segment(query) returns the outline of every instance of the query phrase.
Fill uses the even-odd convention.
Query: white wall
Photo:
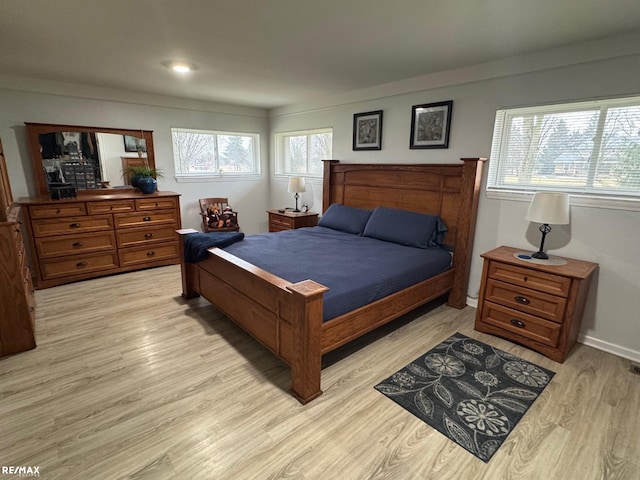
[[[333,158],[348,162],[451,163],[462,157],[489,157],[495,112],[500,107],[529,105],[640,93],[640,54],[629,55],[627,50],[620,58],[590,60],[558,68],[558,52],[550,52],[548,56],[553,65],[548,69],[540,55],[535,56],[540,70],[532,71],[525,65],[527,58],[513,59],[498,65],[514,71],[514,75],[507,75],[502,67],[493,79],[486,68],[471,69],[428,77],[410,82],[411,92],[402,92],[403,86],[388,85],[375,89],[319,100],[307,105],[295,105],[273,110],[270,114],[270,132],[333,126],[334,131]],[[591,292],[581,330],[581,341],[640,361],[640,257],[640,212],[623,211],[572,206],[570,226],[554,228],[547,241],[547,247],[555,254],[596,262],[601,265]],[[486,174],[485,170],[479,210],[469,291],[469,297],[478,297],[482,263],[479,254],[500,245],[509,245],[528,250],[538,248],[540,237],[536,227],[524,219],[528,202],[488,199],[484,193]],[[411,105],[450,100],[454,101],[449,149],[409,150]],[[384,110],[382,150],[359,152],[352,151],[352,130],[353,114],[373,110]],[[291,203],[283,180],[271,178],[271,206]],[[568,51],[566,64],[587,57],[594,51],[591,44]],[[319,187],[315,192],[313,211],[322,211]],[[636,52],[640,52],[640,42],[636,42]]]
[[[265,209],[293,205],[293,196],[286,192],[286,179],[273,176],[271,136],[274,132],[331,126],[334,130],[334,159],[355,162],[454,162],[461,157],[489,156],[495,111],[499,107],[518,106],[640,93],[640,34],[604,40],[432,75],[342,94],[273,110],[268,119],[264,110],[78,86],[12,78],[0,75],[0,136],[3,142],[13,193],[16,198],[34,193],[23,122],[59,123],[153,130],[157,167],[173,173],[170,127],[186,127],[258,132],[261,136],[262,176],[254,181],[236,181],[225,178],[209,182],[177,183],[171,175],[159,183],[159,188],[181,193],[183,226],[199,228],[197,198],[209,196],[228,196],[240,214],[242,229],[249,233],[267,230]],[[554,228],[546,243],[553,253],[598,262],[600,268],[589,299],[581,333],[582,341],[640,362],[640,337],[638,315],[640,308],[640,213],[572,206],[571,225]],[[537,248],[539,235],[524,217],[528,203],[490,199],[481,195],[469,291],[471,297],[478,296],[481,268],[480,253],[503,244],[528,249]],[[438,150],[408,150],[411,105],[454,99],[450,148]],[[353,113],[384,109],[384,125],[381,151],[354,152],[351,148]],[[302,195],[301,202],[310,204],[313,211],[321,211],[321,182],[308,182],[308,192]]]
[[[8,166],[13,195],[17,198],[35,194],[31,163],[27,147],[25,122],[96,126],[153,130],[156,166],[165,171],[165,178],[159,181],[158,189],[181,193],[181,208],[183,228],[201,228],[197,198],[217,196],[228,197],[233,208],[240,212],[241,226],[246,233],[254,233],[267,230],[266,208],[268,204],[269,186],[268,179],[268,123],[266,110],[188,101],[182,107],[177,99],[141,98],[149,104],[139,104],[132,100],[121,101],[74,97],[66,92],[60,93],[54,84],[50,87],[53,93],[39,93],[22,90],[2,82],[0,77],[0,133]],[[261,177],[249,181],[240,181],[223,177],[215,180],[177,183],[174,176],[173,156],[170,127],[189,127],[205,129],[219,129],[260,134]]]

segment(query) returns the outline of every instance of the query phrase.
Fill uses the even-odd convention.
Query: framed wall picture
[[[125,152],[131,152],[146,151],[146,140],[132,136],[123,135],[124,141]]]
[[[381,144],[383,110],[354,114],[353,135],[353,150],[381,150]]]
[[[444,148],[448,148],[453,100],[448,101],[412,106],[410,149]]]

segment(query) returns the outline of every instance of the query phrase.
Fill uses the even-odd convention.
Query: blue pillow
[[[342,205],[344,204],[334,203],[326,210],[318,223],[321,226],[354,234],[360,235],[373,211]]]
[[[426,248],[430,247],[437,236],[436,228],[438,223],[439,215],[431,215],[384,207],[377,207],[372,214],[364,229],[363,236],[365,236],[418,248]]]

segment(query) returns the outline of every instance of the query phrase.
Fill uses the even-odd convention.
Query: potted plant
[[[138,188],[145,193],[152,193],[156,191],[157,183],[156,179],[160,178],[160,179],[164,178],[164,174],[162,170],[151,167],[147,165],[143,165],[141,166],[133,166],[127,167],[123,172],[129,175],[131,185]]]

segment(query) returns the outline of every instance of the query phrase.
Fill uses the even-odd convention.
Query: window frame
[[[315,134],[331,133],[331,157],[333,152],[333,127],[322,127],[302,130],[274,132],[274,151],[276,161],[274,167],[274,172],[275,176],[279,177],[302,176],[311,179],[322,179],[323,175],[323,167],[321,163],[319,173],[309,173],[310,157],[310,152],[309,145],[311,140],[310,137]],[[285,145],[285,138],[296,136],[306,136],[307,148],[307,155],[306,162],[307,172],[292,172],[285,169],[286,160],[285,155],[286,150]]]
[[[176,181],[180,182],[199,181],[205,179],[215,180],[216,179],[242,179],[255,178],[261,176],[260,143],[260,133],[254,132],[228,131],[181,127],[171,127],[171,143],[173,156],[174,170]],[[186,173],[178,170],[179,164],[176,155],[174,137],[174,133],[179,131],[214,135],[213,136],[215,172],[208,172]],[[218,136],[228,136],[251,137],[253,144],[253,171],[249,172],[242,172],[224,171],[220,168],[219,157]]]
[[[569,194],[573,205],[626,210],[640,211],[640,193],[623,193],[614,189],[604,190],[598,190],[593,187],[593,177],[591,183],[584,187],[558,186],[529,184],[521,185],[508,185],[498,182],[506,167],[507,144],[509,146],[509,129],[513,118],[525,115],[566,113],[577,111],[599,110],[601,116],[602,112],[621,107],[631,107],[640,106],[640,96],[625,96],[627,97],[606,98],[583,101],[576,101],[525,107],[501,108],[497,109],[494,125],[489,166],[485,191],[488,198],[512,200],[529,201],[535,191],[560,191]],[[594,138],[591,152],[599,148],[602,136]],[[594,165],[589,163],[588,168],[592,170],[596,169],[603,158],[599,154]],[[606,121],[606,117],[600,120],[602,124]],[[584,182],[589,183],[589,174]]]

